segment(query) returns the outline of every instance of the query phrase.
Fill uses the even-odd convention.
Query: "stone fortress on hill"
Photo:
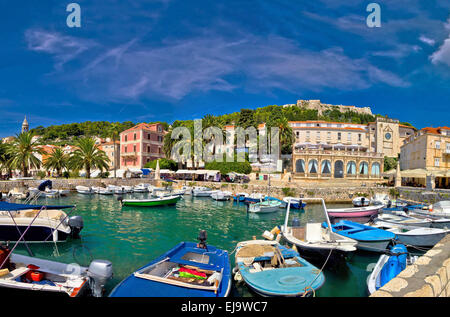
[[[373,115],[370,107],[358,107],[351,105],[350,106],[344,105],[334,105],[321,103],[321,100],[298,100],[296,104],[287,104],[282,107],[296,106],[301,107],[308,109],[317,110],[319,115],[322,115],[323,111],[336,109],[342,112],[346,112],[351,111],[356,113],[363,114]]]

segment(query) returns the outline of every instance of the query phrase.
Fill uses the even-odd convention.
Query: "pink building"
[[[167,133],[161,124],[158,123],[152,124],[141,123],[127,130],[123,131],[120,135],[120,169],[135,168],[143,168],[146,163],[159,158],[164,158],[163,143],[164,135]]]

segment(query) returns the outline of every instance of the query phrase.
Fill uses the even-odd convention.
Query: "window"
[[[435,147],[436,149],[440,149],[440,141],[436,141],[435,143]]]
[[[149,132],[147,135],[147,139],[150,140],[151,138],[151,136]]]
[[[310,160],[308,164],[308,172],[312,174],[317,174],[317,170],[318,166],[317,160],[313,159],[314,160]]]
[[[360,166],[359,170],[359,174],[362,175],[367,175],[368,173],[368,163],[366,162],[361,162],[359,166]]]
[[[338,132],[338,140],[341,140],[341,132]]]
[[[358,134],[358,141],[361,142],[362,140],[362,135],[360,134]]]
[[[387,132],[385,135],[385,139],[388,140],[390,140],[392,136],[391,133]]]
[[[299,138],[300,136],[300,135],[299,131],[296,131],[296,137]]]
[[[324,160],[323,162],[322,160],[321,167],[321,173],[324,174],[330,174],[331,172],[331,164],[329,160]]]
[[[355,175],[356,173],[356,166],[355,162],[351,161],[347,163],[347,174],[351,175]]]
[[[331,139],[331,132],[329,132],[331,131],[327,132],[327,139]]]
[[[162,126],[158,126],[158,131],[161,132],[162,132]]]
[[[133,145],[133,152],[136,152],[136,145]]]
[[[321,132],[319,131],[317,131],[316,134],[317,139],[320,139],[321,135]]]
[[[127,142],[127,135],[124,136],[124,141]]]
[[[372,165],[371,174],[374,176],[379,176],[380,174],[380,164],[378,163],[373,163]]]
[[[347,141],[351,141],[351,133],[347,133]]]
[[[125,146],[124,148],[124,152],[127,153],[127,148],[129,147]]]
[[[438,167],[440,166],[440,158],[435,158],[435,166]]]
[[[133,137],[135,141],[137,138],[137,136],[135,132],[134,134],[134,137]]]
[[[305,171],[305,164],[304,160],[300,159],[296,161],[296,172],[299,173],[304,173]]]
[[[150,153],[151,151],[151,150],[150,146],[147,146],[147,152]]]

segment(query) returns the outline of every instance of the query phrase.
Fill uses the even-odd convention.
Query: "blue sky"
[[[81,28],[69,28],[66,24],[66,6],[72,1],[0,1],[0,138],[17,133],[25,114],[31,127],[86,121],[151,121],[201,118],[205,114],[220,114],[275,104],[295,103],[297,99],[319,99],[326,103],[372,107],[373,112],[410,122],[418,127],[449,125],[450,83],[450,2],[446,0],[377,1],[381,7],[381,28],[368,28],[365,22],[367,16],[366,7],[371,1],[350,0],[344,1],[330,0],[302,1],[298,0],[184,1],[173,0],[125,1],[78,0],[81,10]]]

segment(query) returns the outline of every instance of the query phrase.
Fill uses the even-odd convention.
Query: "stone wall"
[[[323,198],[328,202],[338,202],[347,203],[357,196],[371,197],[375,194],[389,194],[389,188],[383,187],[317,187],[311,187],[307,188],[296,182],[291,182],[289,186],[283,186],[271,185],[270,190],[270,196],[276,197],[280,199],[286,196],[291,196],[309,198]],[[216,189],[234,192],[232,193],[243,192],[250,193],[255,192],[268,193],[268,186],[266,182],[242,184],[226,183],[204,182],[194,182],[194,186],[205,186]],[[192,182],[187,182],[188,184]]]
[[[450,235],[448,235],[421,257],[412,265],[409,266],[395,278],[371,295],[371,297],[450,297]]]
[[[446,189],[440,189],[428,190],[424,188],[404,187],[399,187],[398,190],[401,198],[407,200],[422,202],[429,204],[444,200],[450,200],[450,190]]]
[[[153,182],[149,179],[133,178],[128,179],[100,178],[95,178],[91,179],[51,179],[52,183],[52,187],[55,189],[66,189],[75,190],[75,187],[80,185],[89,187],[96,186],[119,185],[127,185],[131,186],[136,185],[142,183],[149,183]],[[38,187],[44,180],[18,180],[16,181],[0,181],[0,192],[7,193],[11,190],[15,188],[19,188]]]

